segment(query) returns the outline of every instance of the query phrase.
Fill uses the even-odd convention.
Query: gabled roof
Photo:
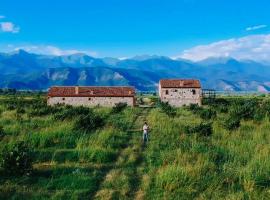
[[[81,86],[83,87],[77,86],[54,86],[49,89],[48,96],[53,97],[134,97],[135,95],[135,89],[132,87],[109,87],[101,86],[103,87],[93,86]]]
[[[201,88],[201,85],[199,80],[189,79],[162,79],[164,80],[160,80],[160,84],[161,88]]]

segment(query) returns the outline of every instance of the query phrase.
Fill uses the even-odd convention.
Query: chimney
[[[78,95],[79,93],[79,87],[77,85],[75,88],[75,94]]]

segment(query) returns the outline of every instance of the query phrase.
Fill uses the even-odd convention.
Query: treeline
[[[25,90],[18,90],[14,88],[0,88],[0,95],[30,95],[37,94],[41,95],[42,94],[46,94],[46,92],[45,91],[41,91]]]

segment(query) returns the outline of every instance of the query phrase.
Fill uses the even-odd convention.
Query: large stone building
[[[185,80],[175,79],[173,80],[168,79],[164,80],[160,80],[159,85],[159,92],[160,100],[163,102],[167,102],[171,105],[177,107],[179,107],[185,105],[196,104],[201,105],[201,93],[202,95],[201,85],[199,80]]]
[[[92,87],[86,86],[88,87],[70,86],[62,86],[60,87],[52,87],[49,89],[47,101],[48,105],[52,105],[61,104],[77,106],[96,106],[101,105],[99,106],[112,107],[118,103],[127,103],[128,106],[135,106],[135,91],[133,87]]]

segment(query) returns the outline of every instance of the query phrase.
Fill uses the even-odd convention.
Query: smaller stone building
[[[135,89],[132,87],[106,87],[84,86],[81,87],[77,86],[58,86],[56,87],[51,87],[49,90],[47,100],[47,104],[50,105],[63,104],[67,105],[80,106],[97,106],[112,107],[116,105],[114,104],[121,103],[125,103],[129,106],[135,106]]]
[[[159,96],[161,101],[163,102],[167,102],[172,106],[179,107],[185,105],[196,104],[201,105],[201,96],[202,92],[201,85],[199,80],[187,79],[163,79],[165,80],[160,80],[159,85]]]

